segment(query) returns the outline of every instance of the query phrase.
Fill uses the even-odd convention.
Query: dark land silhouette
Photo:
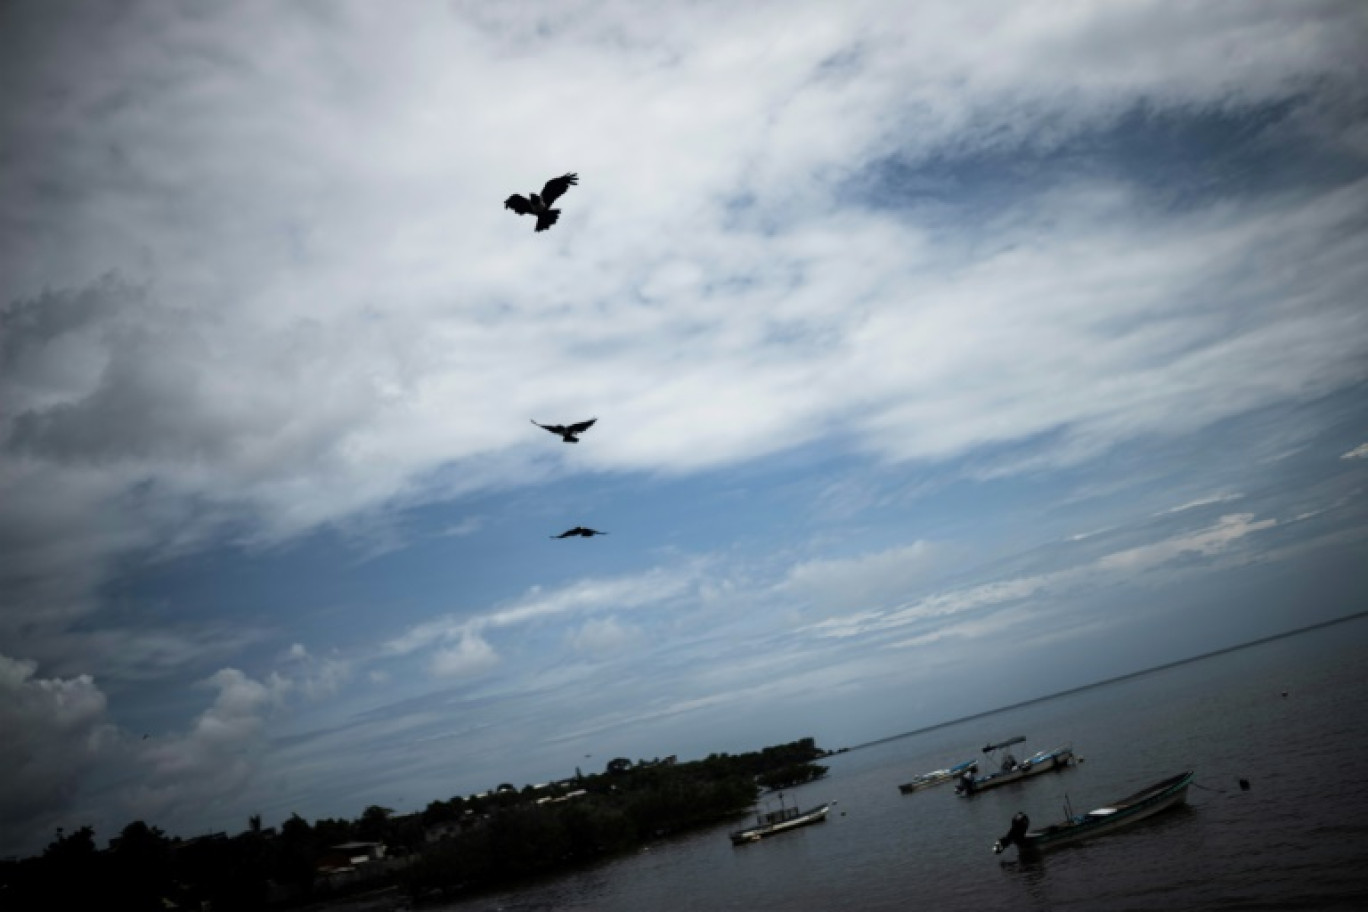
[[[249,817],[247,829],[233,837],[221,832],[187,839],[172,837],[140,820],[129,824],[100,851],[91,826],[58,833],[40,856],[0,862],[0,909],[65,910],[164,910],[169,908],[231,910],[282,907],[329,900],[355,892],[396,886],[416,901],[448,899],[561,871],[686,831],[742,816],[765,788],[786,788],[823,777],[827,768],[813,761],[827,754],[806,738],[740,755],[715,754],[698,761],[612,759],[602,772],[519,789],[506,782],[483,794],[432,801],[422,812],[400,815],[380,806],[368,806],[357,819],[318,819],[311,823],[294,813],[278,827],[263,828],[260,814]]]

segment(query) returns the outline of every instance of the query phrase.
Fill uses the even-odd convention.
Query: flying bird
[[[554,539],[562,539],[575,536],[587,537],[591,537],[595,535],[606,535],[607,533],[583,527],[576,527],[566,531],[559,535],[550,537]]]
[[[572,186],[578,183],[577,174],[568,173],[560,177],[548,180],[544,186],[540,195],[533,193],[528,199],[518,194],[511,195],[505,202],[505,207],[520,215],[531,214],[537,216],[535,231],[540,232],[546,230],[556,223],[561,211],[551,208],[552,204]]]
[[[543,425],[532,420],[532,423],[550,432],[560,435],[564,443],[578,443],[578,435],[585,433],[596,421],[596,417],[588,420],[567,426],[559,425]]]

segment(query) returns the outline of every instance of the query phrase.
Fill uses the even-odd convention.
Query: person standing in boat
[[[1018,762],[1012,753],[1007,752],[1004,757],[1003,763],[1001,768],[1002,772],[1009,772],[1013,770],[1018,766]]]
[[[1028,830],[1030,823],[1029,818],[1024,812],[1017,812],[1012,819],[1008,833],[997,840],[993,847],[993,852],[998,855],[1008,846],[1014,843],[1022,844],[1022,838]]]

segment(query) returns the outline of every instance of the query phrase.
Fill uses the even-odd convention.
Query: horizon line
[[[1180,659],[1106,678],[998,707],[939,722],[919,728],[873,740],[837,750],[844,752],[851,752],[972,720],[1015,709],[1096,687],[1129,679],[1293,636],[1319,629],[1368,617],[1368,609],[1348,615],[1299,627]]]

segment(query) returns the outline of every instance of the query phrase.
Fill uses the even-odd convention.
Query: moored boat
[[[951,767],[930,772],[920,775],[908,782],[898,786],[900,792],[906,794],[945,783],[966,773],[971,774],[977,770],[978,759],[971,759]]]
[[[1038,851],[1108,833],[1183,803],[1193,776],[1193,771],[1187,771],[1155,783],[1113,803],[1081,815],[1067,817],[1064,821],[1036,830],[1029,829],[1029,817],[1020,813],[1014,816],[1010,831],[995,843],[994,852],[999,853],[1015,842],[1021,852]]]
[[[961,775],[956,790],[957,794],[968,795],[1028,778],[1053,770],[1066,768],[1074,763],[1072,745],[1062,745],[1053,749],[1038,752],[1019,762],[1008,752],[1004,758],[998,771],[983,776]],[[1023,736],[995,744],[991,744],[983,748],[984,753],[992,753],[1025,740]]]
[[[781,795],[779,809],[757,813],[757,821],[756,825],[730,833],[730,839],[735,846],[758,841],[763,838],[804,826],[817,823],[824,822],[831,806],[837,802],[831,801],[805,811],[800,810],[797,806],[784,806]]]

